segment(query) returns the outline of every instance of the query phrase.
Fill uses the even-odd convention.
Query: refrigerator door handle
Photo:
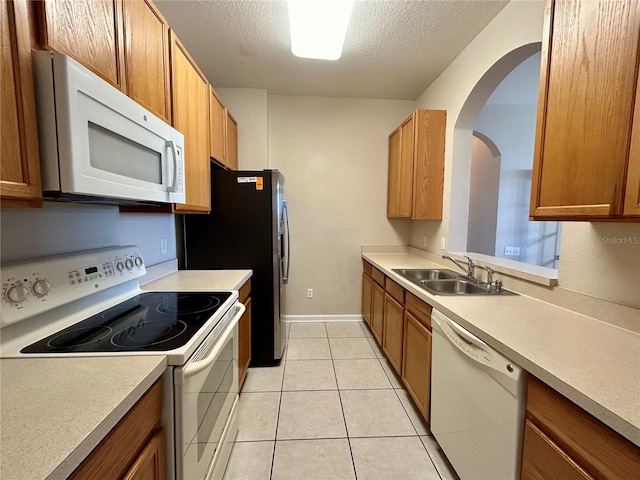
[[[286,284],[288,283],[289,272],[290,266],[290,227],[288,209],[286,200],[283,203],[283,216],[285,220],[286,224],[287,241],[286,264],[286,270],[283,275],[283,283]]]

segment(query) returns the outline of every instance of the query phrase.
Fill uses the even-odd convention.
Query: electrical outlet
[[[168,243],[166,238],[161,238],[161,254],[165,255],[166,254],[167,254],[168,247]]]
[[[505,247],[504,250],[504,255],[507,256],[519,256],[520,254],[520,247]]]
[[[308,299],[312,299],[313,297],[313,290],[314,289],[311,288],[307,289],[307,297]]]
[[[440,245],[441,250],[446,250],[446,238],[441,236]]]
[[[423,238],[423,245],[424,247],[428,247],[428,235],[424,235]]]

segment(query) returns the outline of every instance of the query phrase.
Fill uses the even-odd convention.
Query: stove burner
[[[94,327],[84,327],[62,332],[59,334],[48,340],[47,345],[52,348],[65,348],[69,345],[80,346],[96,342],[106,337],[111,334],[112,330],[110,327],[104,326],[98,326]]]
[[[145,321],[132,326],[127,327],[119,331],[110,338],[112,344],[119,347],[135,348],[145,346],[155,345],[167,342],[179,336],[186,330],[187,326],[185,322],[178,320],[176,324]]]
[[[215,297],[194,296],[187,294],[179,294],[175,297],[171,297],[167,298],[159,305],[155,308],[159,313],[172,315],[181,314],[193,314],[203,312],[217,308],[220,304],[221,300]]]

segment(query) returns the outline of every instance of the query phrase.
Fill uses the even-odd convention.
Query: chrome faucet
[[[467,258],[467,265],[466,267],[461,263],[455,259],[447,255],[443,255],[442,258],[451,260],[457,267],[464,271],[469,278],[473,278],[475,264],[474,260],[469,257],[465,255],[465,258]]]
[[[486,285],[488,289],[490,289],[493,283],[493,276],[494,270],[492,267],[480,265],[475,265],[479,268],[486,270],[487,274],[487,278]]]

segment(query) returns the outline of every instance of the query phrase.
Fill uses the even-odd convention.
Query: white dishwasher
[[[431,431],[461,479],[513,480],[519,477],[525,405],[526,372],[449,318],[434,309],[432,313],[433,344],[432,349]]]

